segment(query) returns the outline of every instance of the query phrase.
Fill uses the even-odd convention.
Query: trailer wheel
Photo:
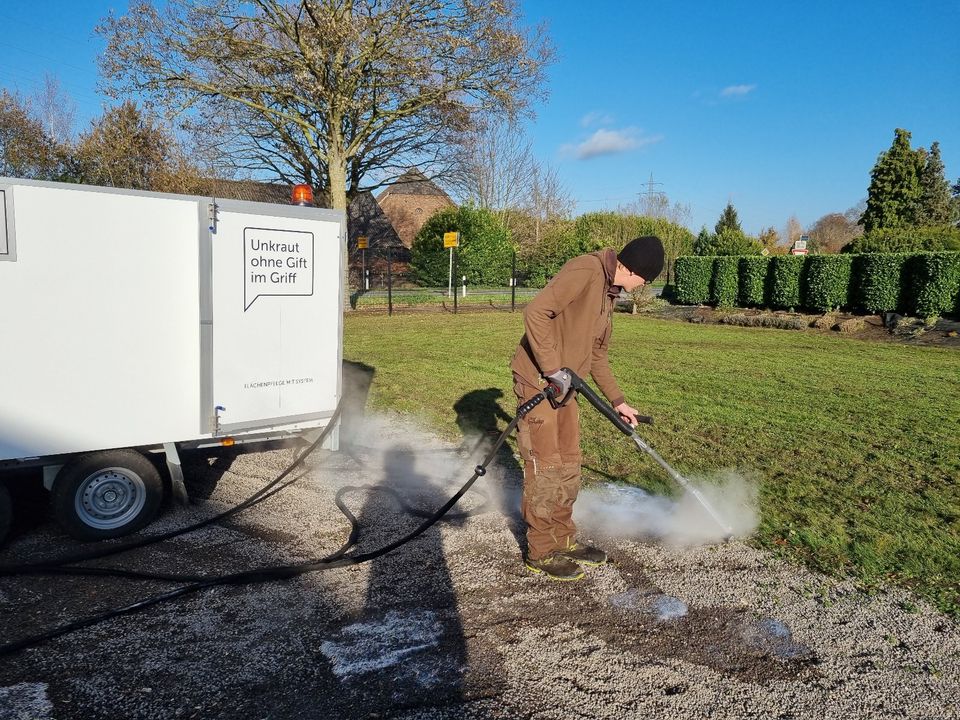
[[[53,485],[51,499],[54,516],[66,532],[80,540],[94,540],[118,537],[141,529],[155,517],[163,498],[163,484],[157,469],[141,454],[133,450],[116,450],[83,454],[60,469]]]
[[[9,492],[5,484],[0,481],[0,545],[3,542],[10,528],[12,521],[12,507]]]

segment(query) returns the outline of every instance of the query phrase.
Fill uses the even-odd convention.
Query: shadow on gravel
[[[405,708],[445,706],[462,702],[465,671],[468,659],[463,627],[438,525],[434,525],[412,542],[372,562],[364,610],[327,638],[321,648],[359,712],[395,712]],[[358,551],[364,552],[381,547],[412,530],[447,499],[450,490],[431,479],[436,474],[419,471],[417,449],[399,443],[386,451],[384,477],[368,492],[358,518],[362,533]],[[462,526],[466,516],[455,516],[447,522]]]
[[[514,419],[501,408],[499,401],[505,393],[497,387],[469,391],[454,403],[453,408],[457,415],[456,422],[464,437],[462,449],[473,452],[472,456],[479,462],[502,431],[503,427]],[[494,462],[501,470],[499,487],[496,487],[496,499],[499,505],[498,509],[507,521],[509,528],[517,543],[521,556],[526,552],[526,529],[521,516],[521,488],[518,482],[510,482],[510,478],[522,477],[522,468],[511,448],[509,441],[500,446]],[[491,484],[498,475],[494,474],[484,478]]]
[[[7,540],[9,542],[36,529],[50,519],[49,496],[42,483],[42,470],[36,468],[22,470],[6,471],[2,477],[9,491],[13,508],[12,523]]]

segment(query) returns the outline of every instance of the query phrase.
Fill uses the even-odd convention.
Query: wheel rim
[[[103,530],[117,529],[131,522],[142,510],[146,501],[146,487],[141,477],[128,468],[110,467],[98,471],[88,476],[81,484],[75,496],[75,510],[80,520],[90,527]]]

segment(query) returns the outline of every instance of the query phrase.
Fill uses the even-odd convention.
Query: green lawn
[[[854,576],[870,587],[886,581],[911,587],[957,618],[960,612],[960,351],[870,342],[817,333],[692,324],[617,314],[611,357],[613,368],[631,404],[657,420],[641,434],[683,474],[731,467],[760,477],[761,526],[755,540],[760,546],[795,555],[823,571]],[[512,416],[514,405],[508,364],[523,328],[519,312],[456,316],[441,313],[415,316],[347,316],[344,329],[345,359],[373,367],[372,406],[413,413],[446,437],[460,437],[454,407],[466,394],[491,389],[502,391],[498,405]],[[597,414],[583,408],[584,465],[662,493],[667,487],[663,473]]]

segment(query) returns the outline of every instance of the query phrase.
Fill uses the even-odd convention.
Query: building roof
[[[386,196],[399,194],[429,196],[442,196],[449,200],[449,196],[416,168],[409,168],[377,197],[380,201]]]
[[[393,225],[370,192],[363,192],[355,196],[351,201],[348,208],[348,234],[350,247],[356,247],[357,237],[364,236],[369,237],[369,248],[404,247]]]

